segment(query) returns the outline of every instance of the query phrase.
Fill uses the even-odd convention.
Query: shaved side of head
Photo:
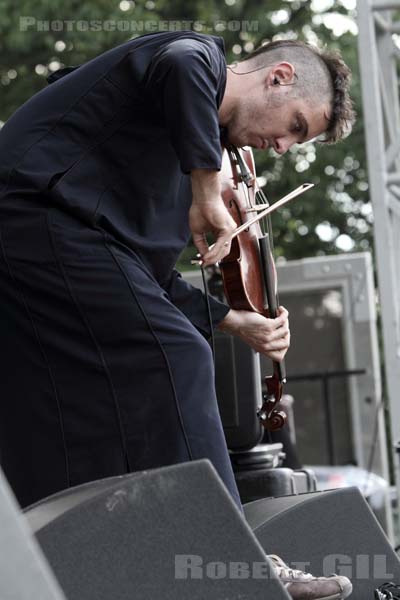
[[[345,137],[350,132],[355,119],[355,114],[349,92],[351,80],[351,71],[345,63],[338,52],[324,51],[303,42],[288,40],[280,40],[263,45],[240,62],[247,62],[250,68],[272,67],[282,62],[287,62],[293,65],[297,77],[295,85],[291,86],[290,94],[292,98],[298,97],[306,100],[311,105],[328,103],[331,108],[328,127],[323,140],[328,143],[333,143]]]

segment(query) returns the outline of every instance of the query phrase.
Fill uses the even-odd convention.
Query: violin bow
[[[233,232],[231,238],[232,239],[247,229],[248,227],[262,219],[269,216],[273,212],[287,203],[296,197],[302,194],[315,186],[311,183],[304,183],[294,190],[271,205],[267,203],[262,205],[267,207],[255,216],[238,227]],[[201,264],[202,262],[199,255],[196,256],[199,258],[191,260],[191,264],[196,265]],[[209,248],[210,251],[216,244],[213,244]]]
[[[307,191],[315,185],[311,183],[304,183],[294,190],[270,206],[267,202],[267,207],[251,219],[235,229],[232,235],[232,239],[245,230],[253,224],[269,215],[273,212],[287,203],[291,200]]]

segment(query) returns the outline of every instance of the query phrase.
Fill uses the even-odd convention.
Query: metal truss
[[[400,328],[399,324],[400,302],[400,113],[399,90],[400,32],[400,1],[368,0],[358,0],[357,5],[359,33],[359,60],[361,79],[365,133],[367,150],[370,191],[374,217],[374,238],[383,333],[384,362],[390,413],[390,423],[393,446],[397,493],[400,500],[400,475],[398,450],[400,446]]]

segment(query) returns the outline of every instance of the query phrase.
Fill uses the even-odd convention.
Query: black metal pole
[[[322,379],[323,394],[325,411],[325,426],[327,443],[328,457],[330,465],[336,465],[336,458],[334,437],[333,430],[333,412],[330,395],[329,384],[329,376],[323,376]]]

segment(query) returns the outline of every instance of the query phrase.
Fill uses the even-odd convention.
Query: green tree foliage
[[[206,0],[188,3],[181,0],[146,0],[114,2],[103,0],[51,0],[24,0],[16,4],[10,0],[0,0],[0,118],[3,122],[29,97],[46,85],[45,75],[65,65],[77,65],[118,44],[143,33],[170,28],[191,28],[205,33],[224,36],[229,63],[242,59],[254,48],[266,41],[282,38],[297,38],[340,50],[353,71],[353,97],[359,118],[353,132],[345,141],[333,146],[311,143],[293,148],[283,157],[278,158],[271,152],[255,151],[257,173],[269,200],[274,201],[304,181],[316,183],[315,188],[290,204],[273,217],[276,254],[287,259],[368,249],[371,244],[372,215],[368,192],[355,27],[355,16],[350,0],[271,0],[261,3],[257,0]],[[351,28],[338,34],[335,29],[340,19]]]

